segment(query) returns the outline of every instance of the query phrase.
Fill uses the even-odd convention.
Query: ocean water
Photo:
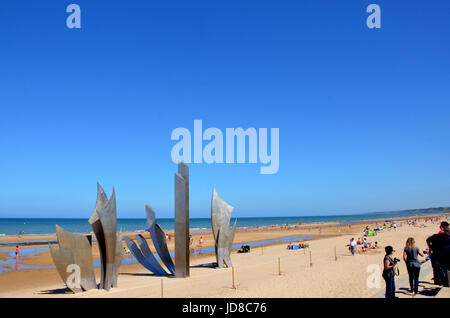
[[[418,213],[391,212],[387,213],[374,213],[355,215],[325,216],[274,217],[241,217],[237,218],[237,228],[250,228],[277,225],[290,225],[302,223],[340,222],[344,224],[355,223],[359,221],[371,219],[397,218],[402,217],[427,215],[427,213]],[[0,236],[9,235],[16,235],[23,230],[25,235],[44,234],[54,234],[56,224],[73,233],[91,233],[92,229],[87,219],[51,218],[0,218]],[[143,231],[147,229],[146,219],[118,219],[116,227],[124,232]],[[211,222],[210,218],[190,218],[190,229],[200,231],[207,232],[211,230]],[[160,218],[156,222],[165,230],[174,230],[174,219]],[[233,223],[235,219],[233,217],[230,222]]]

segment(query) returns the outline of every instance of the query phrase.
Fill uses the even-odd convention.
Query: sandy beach
[[[0,297],[161,297],[161,283],[164,297],[371,297],[385,287],[382,278],[380,288],[368,288],[366,282],[369,275],[367,268],[372,264],[382,265],[384,246],[391,245],[396,249],[395,256],[401,258],[406,239],[411,236],[415,238],[418,246],[422,249],[426,249],[425,239],[438,231],[438,223],[420,218],[417,226],[410,226],[404,221],[397,222],[399,228],[381,230],[377,236],[368,238],[369,242],[378,242],[380,248],[352,256],[348,250],[347,244],[352,237],[361,237],[364,226],[374,227],[382,224],[379,220],[353,225],[319,224],[312,225],[306,224],[284,227],[269,227],[254,229],[242,229],[236,232],[234,244],[239,244],[289,236],[317,236],[308,242],[310,248],[297,250],[287,250],[285,243],[252,248],[251,252],[246,254],[232,253],[236,288],[232,288],[232,268],[219,269],[209,266],[216,260],[213,254],[191,256],[191,276],[186,279],[166,277],[155,277],[139,264],[121,265],[119,277],[119,287],[109,291],[97,290],[74,294],[66,288],[54,268],[11,270],[0,273]],[[49,266],[54,265],[48,251],[32,256],[19,259],[18,264]],[[193,248],[199,249],[198,241],[201,235],[204,240],[203,248],[213,247],[212,233],[192,233],[194,239]],[[169,233],[172,238],[168,243],[169,249],[173,250],[173,233]],[[93,258],[98,259],[98,250],[94,243]],[[401,276],[406,274],[405,265],[400,265]],[[95,268],[97,282],[99,279],[99,269]],[[1,237],[2,241],[12,240],[11,237]],[[43,240],[41,235],[26,240],[37,239]],[[136,233],[127,233],[133,239]],[[0,248],[0,257],[7,257],[2,253]],[[147,232],[143,237],[150,238]],[[46,239],[55,239],[49,235]],[[149,239],[149,246],[154,250]]]

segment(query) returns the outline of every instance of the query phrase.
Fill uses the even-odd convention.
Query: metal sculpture
[[[74,234],[65,230],[56,224],[56,233],[59,247],[50,244],[49,246],[52,258],[59,274],[63,280],[73,292],[79,292],[83,290],[88,290],[97,288],[93,267],[92,256],[91,236],[87,236],[78,234]],[[72,273],[72,270],[68,267],[73,264],[78,266],[80,278],[80,286],[72,287],[67,281]]]
[[[121,232],[119,232],[118,234],[117,232],[116,246],[115,257],[113,270],[112,277],[112,287],[114,288],[118,287],[117,279],[118,277],[120,266],[124,258],[125,254],[125,252],[122,241],[123,241]]]
[[[120,266],[124,256],[124,250],[122,242],[122,233],[116,233],[117,222],[116,201],[114,187],[109,201],[102,187],[97,183],[97,199],[95,208],[89,220],[95,234],[100,253],[101,267],[101,275],[99,288],[108,290],[112,287],[117,287],[117,278]],[[56,225],[56,231],[59,247],[50,245],[50,251],[57,270],[63,280],[66,284],[70,273],[67,272],[67,267],[72,264],[78,265],[80,269],[80,282],[81,288],[70,288],[75,292],[97,288],[93,267],[92,256],[92,240],[91,236],[79,235],[69,232]]]
[[[128,237],[124,237],[126,244],[131,252],[140,264],[153,273],[158,276],[167,276],[167,272],[163,269],[154,256],[151,252],[145,239],[140,235],[136,235],[140,249],[135,242]]]
[[[213,234],[215,241],[215,250],[217,263],[219,268],[222,268],[223,266],[232,267],[232,264],[230,256],[231,250],[236,228],[237,220],[235,220],[233,227],[230,227],[230,221],[232,212],[235,208],[228,204],[218,195],[218,193],[214,187],[213,191],[211,207],[211,218]]]
[[[150,233],[153,243],[158,254],[160,258],[166,267],[173,276],[175,273],[175,267],[167,247],[166,239],[164,231],[161,228],[156,222],[156,216],[154,211],[151,206],[147,205],[146,208],[146,212],[147,222],[149,227],[148,230]]]
[[[147,222],[149,226],[148,230],[158,255],[170,273],[170,274],[174,275],[175,268],[168,249],[167,246],[164,232],[156,222],[155,213],[151,206],[147,205],[146,210]],[[130,251],[143,266],[156,275],[161,276],[165,276],[169,275],[158,262],[149,247],[146,240],[142,235],[138,234],[136,237],[139,247],[129,238],[125,237],[124,239]]]
[[[98,183],[96,188],[98,189],[96,206],[89,220],[95,234],[100,252],[101,268],[101,278],[99,288],[107,290],[117,285],[117,277],[121,261],[120,253],[124,251],[118,251],[119,247],[117,234],[116,231],[117,224],[116,201],[114,187],[109,201],[104,191]],[[123,246],[119,246],[122,250]]]
[[[175,174],[175,277],[189,277],[189,263],[190,265],[189,254],[189,171],[188,166],[183,162],[178,163],[178,173]]]

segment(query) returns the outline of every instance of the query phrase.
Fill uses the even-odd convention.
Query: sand
[[[163,284],[164,297],[370,297],[382,290],[377,288],[368,288],[366,282],[369,275],[366,271],[369,265],[374,264],[381,266],[384,253],[382,248],[365,253],[350,254],[347,245],[351,237],[361,237],[365,224],[349,226],[336,226],[331,224],[324,225],[312,229],[307,225],[286,228],[280,227],[241,230],[236,233],[235,244],[291,235],[322,235],[319,239],[308,241],[310,248],[305,250],[286,250],[286,244],[277,244],[269,246],[254,248],[247,254],[232,253],[236,288],[232,288],[232,269],[217,269],[206,266],[216,260],[213,255],[196,256],[191,258],[191,276],[185,279],[154,276],[138,264],[121,266],[118,282],[120,286],[109,291],[95,290],[77,294],[71,293],[65,286],[54,269],[37,269],[3,272],[0,276],[0,297],[161,297],[161,284]],[[420,248],[426,248],[425,239],[438,231],[438,223],[419,221],[419,227],[410,226],[401,221],[397,230],[392,229],[383,231],[375,237],[368,237],[369,242],[377,241],[381,247],[392,245],[396,250],[395,256],[402,258],[401,252],[408,237],[415,237],[417,244]],[[48,251],[19,261],[30,264],[52,265]],[[213,244],[211,233],[194,234],[194,245],[198,245],[198,238],[203,235],[205,247]],[[406,267],[401,263],[400,268],[402,275],[406,274]],[[168,246],[173,250],[173,238]],[[384,288],[384,282],[381,278],[380,288]],[[100,269],[96,269],[97,281]],[[312,260],[312,268],[310,264],[310,251]],[[337,260],[335,260],[335,247]]]

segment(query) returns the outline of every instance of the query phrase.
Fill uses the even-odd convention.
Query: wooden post
[[[234,265],[232,268],[232,289],[236,289],[235,282]]]
[[[312,253],[310,250],[310,267],[312,267]]]
[[[161,298],[165,297],[164,296],[163,287],[163,279],[161,279]]]
[[[337,261],[337,256],[336,247],[335,245],[334,250],[335,261]]]
[[[278,275],[281,275],[281,268],[280,261],[280,257],[278,257]]]
[[[304,250],[304,256],[306,254],[306,246],[304,245],[303,250]],[[306,243],[305,243],[306,244]]]
[[[263,247],[261,247],[261,255],[263,255]]]

